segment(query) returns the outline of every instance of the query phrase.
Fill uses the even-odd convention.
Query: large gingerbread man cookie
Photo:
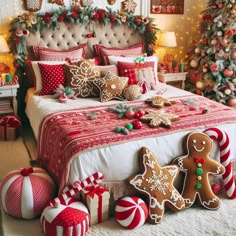
[[[145,101],[146,103],[151,105],[153,107],[160,108],[164,106],[171,106],[172,104],[172,102],[167,99],[160,96],[155,96],[155,97],[148,99]]]
[[[173,183],[179,172],[178,166],[172,165],[162,167],[158,164],[157,160],[150,150],[146,147],[142,147],[139,152],[139,165],[142,173],[135,176],[129,178],[129,182],[135,189],[144,194],[148,197],[149,221],[154,224],[160,223],[163,217],[165,209],[165,204],[174,211],[179,211],[185,208],[184,200],[180,194],[173,185]]]
[[[187,155],[176,158],[173,163],[178,165],[181,171],[185,173],[185,179],[184,181],[182,195],[185,200],[186,207],[192,206],[198,196],[200,204],[204,207],[211,210],[217,209],[220,205],[220,201],[218,197],[212,191],[208,177],[209,177],[209,174],[218,175],[223,175],[225,171],[224,166],[218,162],[210,158],[209,155],[212,149],[212,141],[210,137],[204,133],[198,132],[193,132],[188,134],[186,141],[186,145]]]

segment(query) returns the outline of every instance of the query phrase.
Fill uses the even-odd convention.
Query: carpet
[[[203,235],[206,236],[231,236],[236,235],[236,200],[222,199],[221,207],[215,211],[206,210],[198,206],[195,206],[178,213],[174,213],[167,210],[163,220],[159,225],[152,225],[147,223],[139,228],[132,230],[125,229],[118,224],[115,219],[112,219],[90,227],[86,235],[87,236],[120,236],[124,235],[129,236],[139,236],[143,235],[148,236],[199,236]],[[4,213],[2,214],[3,221],[3,228],[4,236],[40,236],[44,235],[40,223],[39,219],[31,220],[16,219]]]
[[[8,172],[22,167],[26,167],[30,166],[30,161],[29,154],[24,144],[23,139],[22,137],[18,137],[17,140],[13,141],[0,141],[0,159],[1,163],[0,168],[0,182]]]

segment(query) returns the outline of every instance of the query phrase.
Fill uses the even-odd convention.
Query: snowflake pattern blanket
[[[180,116],[179,120],[172,122],[172,126],[168,129],[161,127],[155,128],[151,128],[145,123],[141,129],[135,129],[130,131],[128,135],[114,132],[115,127],[124,125],[133,121],[126,118],[117,118],[117,114],[108,109],[112,106],[104,105],[97,107],[90,107],[61,111],[45,116],[40,125],[38,140],[38,160],[42,167],[46,169],[53,177],[60,188],[60,192],[67,183],[69,167],[69,164],[75,154],[79,154],[86,151],[132,140],[143,139],[147,137],[154,137],[168,134],[184,130],[203,129],[226,123],[232,123],[236,122],[236,110],[215,102],[203,97],[195,95],[176,97],[169,99],[175,101],[175,104],[161,108],[165,111]],[[143,109],[153,110],[160,109],[151,107],[142,100],[125,102],[126,105],[133,106],[143,106]],[[96,112],[97,116],[96,119],[89,119],[88,113]]]

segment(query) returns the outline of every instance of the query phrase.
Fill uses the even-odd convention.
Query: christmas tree
[[[189,72],[187,84],[187,89],[191,91],[230,106],[236,106],[236,0],[210,0],[207,4],[207,9],[201,13],[202,19],[200,23],[200,38],[194,44],[194,45],[186,55],[186,62]]]

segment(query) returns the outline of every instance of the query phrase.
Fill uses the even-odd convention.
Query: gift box
[[[99,185],[94,185],[96,186],[89,186],[84,188],[81,193],[82,193],[82,198],[85,203],[87,206],[90,213],[90,225],[92,225],[100,223],[103,221],[107,220],[109,216],[109,204],[110,194],[107,188],[105,188]]]
[[[14,140],[18,137],[19,133],[19,129],[21,125],[21,122],[18,116],[12,115],[10,116],[4,116],[4,117],[0,119],[0,141],[7,141]]]

